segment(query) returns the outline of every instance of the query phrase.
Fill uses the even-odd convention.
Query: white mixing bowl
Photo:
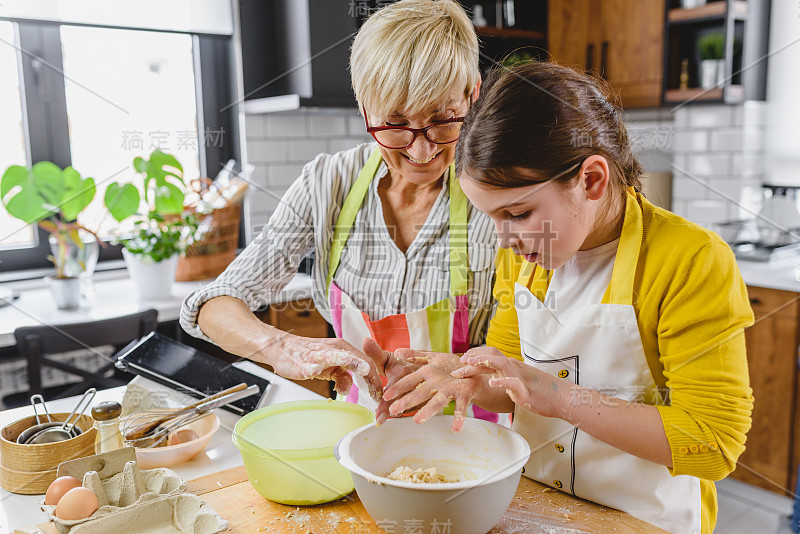
[[[409,417],[389,420],[378,428],[374,423],[356,430],[342,438],[335,449],[337,458],[342,465],[351,471],[357,493],[366,510],[379,525],[388,525],[398,532],[410,524],[423,532],[440,531],[449,524],[449,532],[463,534],[484,534],[498,522],[509,506],[517,489],[522,468],[530,456],[530,447],[524,438],[512,430],[483,420],[468,418],[460,434],[451,432],[453,417],[441,415],[419,425]],[[434,467],[448,478],[460,481],[444,483],[417,483],[396,481],[385,477],[399,466],[407,466],[413,469]]]

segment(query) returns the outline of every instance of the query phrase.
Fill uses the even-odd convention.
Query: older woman
[[[367,20],[354,40],[351,57],[352,84],[368,130],[377,141],[331,155],[322,154],[306,165],[263,231],[215,282],[191,294],[184,303],[180,323],[189,334],[209,339],[231,353],[271,365],[277,373],[292,379],[331,379],[348,399],[375,409],[383,385],[379,373],[393,380],[406,373],[406,365],[388,357],[370,359],[361,352],[363,342],[374,353],[369,337],[387,351],[408,347],[423,350],[462,352],[483,342],[492,307],[493,259],[496,251],[491,222],[467,202],[452,167],[463,116],[479,93],[478,42],[470,21],[458,3],[450,0],[402,0],[378,11]],[[278,293],[295,274],[301,260],[315,252],[313,300],[320,313],[332,325],[339,339],[312,339],[292,335],[260,322],[253,313]],[[477,415],[496,420],[496,416],[477,409]]]

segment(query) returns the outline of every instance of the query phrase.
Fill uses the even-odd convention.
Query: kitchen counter
[[[220,428],[213,436],[203,452],[191,460],[170,468],[185,480],[188,480],[242,465],[242,459],[231,438],[234,426],[240,417],[221,409],[215,410],[220,419]],[[17,528],[47,522],[47,515],[39,509],[39,503],[43,495],[17,495],[0,488],[0,532],[12,532]],[[263,369],[250,362],[239,362],[234,365],[254,374],[267,378],[272,385],[267,394],[264,405],[269,405],[298,400],[323,398],[303,387]],[[0,412],[0,427],[27,416],[33,415],[33,409],[29,406]],[[141,377],[136,377],[136,383],[152,391],[160,391],[165,393],[179,405],[186,401],[178,400],[179,393]],[[77,401],[78,397],[47,402],[49,412],[70,412]],[[125,386],[99,391],[91,404],[104,400],[121,400],[125,390]]]
[[[96,294],[90,299],[84,301],[77,310],[60,310],[56,308],[49,289],[41,286],[16,291],[21,295],[8,305],[0,307],[0,347],[15,345],[14,329],[24,326],[37,326],[43,324],[64,324],[105,319],[134,313],[152,308],[158,310],[158,322],[164,322],[178,319],[182,302],[191,292],[209,283],[211,280],[192,282],[173,282],[171,294],[162,299],[143,301],[138,300],[133,282],[124,270],[96,275],[93,286]],[[311,298],[312,278],[304,274],[297,274],[272,303],[281,303]]]
[[[796,292],[800,293],[800,281],[795,274],[795,270],[800,266],[800,255],[797,256],[770,262],[761,262],[738,260],[738,265],[745,283],[750,286]]]

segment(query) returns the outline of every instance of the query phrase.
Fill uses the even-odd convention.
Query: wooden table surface
[[[203,500],[230,522],[228,532],[246,534],[266,533],[297,534],[379,534],[383,532],[367,513],[355,492],[334,502],[320,505],[299,507],[279,504],[265,499],[250,485],[243,466],[202,477],[189,481],[188,491],[202,496]],[[628,533],[645,534],[665,531],[622,512],[573,497],[526,478],[522,477],[518,490],[508,510],[489,534],[507,534],[541,532],[552,533],[570,532],[599,534],[608,533],[619,534]],[[405,530],[403,525],[397,525],[393,532],[400,534]]]
[[[244,467],[240,466],[201,477],[189,481],[187,491],[198,495],[225,519],[230,523],[226,533],[245,534],[273,533],[288,534],[398,534],[410,531],[399,524],[393,529],[381,530],[364,509],[355,492],[337,501],[320,505],[299,507],[283,505],[264,499],[249,483]],[[505,514],[488,534],[557,533],[626,534],[662,534],[666,531],[617,510],[576,498],[526,478],[522,477],[514,499]],[[58,534],[52,522],[16,530],[20,534]],[[441,534],[459,534],[444,529]]]

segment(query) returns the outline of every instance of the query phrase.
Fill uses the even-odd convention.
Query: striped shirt
[[[197,325],[197,315],[202,304],[212,298],[225,295],[241,299],[253,311],[263,310],[295,275],[301,261],[311,253],[315,253],[312,296],[317,310],[330,324],[331,316],[325,287],[334,228],[347,195],[376,144],[368,143],[333,155],[321,154],[304,166],[300,176],[285,194],[275,212],[261,232],[215,281],[195,291],[186,298],[181,309],[180,324],[189,334],[208,340]],[[382,161],[349,235],[334,281],[372,321],[386,316],[419,310],[450,296],[449,249],[449,187],[446,179],[426,221],[405,253],[397,247],[385,222],[377,184],[387,173],[386,163]],[[469,204],[468,208],[470,333],[470,343],[474,346],[483,344],[494,301],[491,293],[494,277],[495,238],[491,220]]]

